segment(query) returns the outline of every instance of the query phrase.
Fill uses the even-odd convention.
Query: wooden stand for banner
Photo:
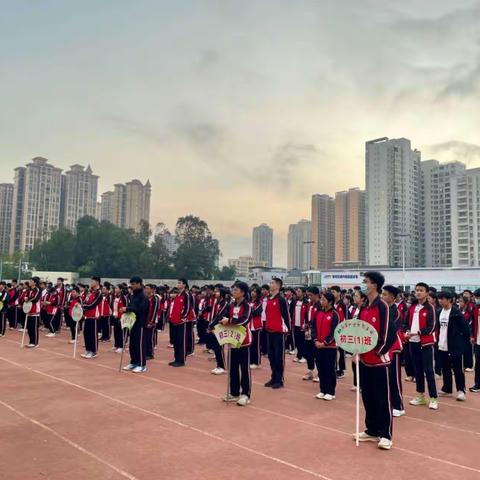
[[[356,445],[358,448],[359,444],[359,440],[360,410],[360,372],[359,365],[360,359],[359,354],[355,354],[356,367],[355,365],[356,371],[357,386],[356,391]]]
[[[227,343],[227,373],[226,377],[227,377],[226,397],[227,400],[230,395],[230,373],[231,353],[231,345]],[[231,402],[227,401],[226,402],[225,402],[227,405]]]
[[[73,353],[73,359],[77,358],[76,357],[76,354],[78,338],[78,322],[75,322],[75,339]]]
[[[25,334],[27,330],[28,324],[28,320],[29,316],[28,313],[25,317],[25,323],[23,329],[21,344],[21,348],[25,347],[24,346]]]
[[[128,328],[124,328],[123,331],[123,346],[120,359],[119,372],[123,371],[122,370],[123,358],[126,345],[126,341],[128,337],[129,330]]]

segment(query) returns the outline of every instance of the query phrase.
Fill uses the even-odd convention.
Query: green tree
[[[72,232],[67,229],[62,228],[53,232],[51,236],[48,240],[40,240],[35,243],[34,248],[30,251],[29,258],[30,262],[39,270],[61,271],[72,271],[74,268],[74,256],[76,239]]]
[[[173,264],[173,259],[168,250],[161,236],[162,235],[157,235],[152,243],[150,247],[150,252],[152,256],[153,260],[153,269],[155,278],[171,278],[175,276],[175,272]]]
[[[175,234],[177,239],[178,247],[174,257],[174,263],[177,276],[186,277],[192,279],[212,279],[216,271],[216,267],[220,253],[218,240],[213,238],[206,222],[192,215],[188,215],[177,220]]]
[[[215,279],[226,281],[231,281],[235,279],[236,273],[236,269],[233,267],[227,266],[223,266],[222,269],[217,270],[215,275]]]

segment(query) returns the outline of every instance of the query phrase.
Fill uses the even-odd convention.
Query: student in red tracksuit
[[[335,301],[334,308],[338,316],[339,322],[343,322],[347,317],[347,309],[342,299],[342,292],[339,286],[335,285],[330,288],[330,290],[334,296]],[[346,368],[345,359],[345,352],[342,348],[338,348],[338,358],[337,369],[336,374],[338,379],[344,378],[345,375],[344,372]]]
[[[99,277],[92,277],[90,289],[90,292],[87,296],[83,304],[84,314],[84,327],[83,332],[86,352],[80,356],[87,359],[95,358],[97,355],[98,346],[97,325],[100,316],[99,307],[102,300],[102,294],[100,288],[101,281]]]
[[[309,300],[304,322],[305,342],[305,356],[307,363],[307,373],[302,378],[303,380],[308,381],[319,382],[319,377],[314,375],[315,363],[315,349],[314,342],[312,338],[312,324],[317,312],[322,309],[320,302],[320,293],[318,287],[312,286],[307,289],[307,296]]]
[[[178,280],[177,285],[178,294],[177,294],[172,303],[170,311],[170,327],[172,330],[172,339],[174,347],[174,360],[168,364],[173,367],[181,367],[185,366],[186,356],[186,324],[192,317],[193,309],[193,305],[191,305],[191,297],[188,291],[188,281],[182,278]]]
[[[148,305],[147,322],[145,332],[147,337],[146,342],[146,360],[150,360],[154,359],[154,336],[156,323],[158,318],[158,314],[160,307],[160,299],[158,295],[156,295],[156,286],[153,284],[147,284],[144,289],[145,293],[148,300]]]
[[[34,348],[38,346],[41,302],[40,296],[39,281],[39,277],[33,277],[28,283],[29,289],[26,291],[25,300],[31,303],[32,307],[28,315],[28,321],[26,317],[26,326],[29,337],[29,341],[28,348]]]
[[[297,363],[306,363],[305,352],[305,331],[304,329],[305,321],[309,306],[305,288],[300,287],[296,289],[296,299],[295,304],[291,318],[292,324],[291,326],[294,338],[294,342],[296,346],[296,356],[293,361]]]
[[[470,392],[475,393],[480,393],[480,289],[476,289],[474,293],[475,303],[472,314],[471,329],[471,342],[474,348],[475,360],[475,365],[474,384],[469,390]]]
[[[399,417],[405,415],[405,411],[403,403],[400,356],[403,346],[403,336],[401,318],[397,309],[395,302],[399,293],[399,289],[391,285],[384,285],[382,293],[382,299],[386,302],[389,307],[389,311],[390,317],[393,323],[395,338],[393,346],[391,350],[391,362],[389,368],[389,377],[390,393],[392,404],[394,417]]]
[[[367,308],[368,303],[368,299],[367,295],[360,290],[356,289],[353,297],[353,301],[354,307],[351,313],[351,318],[357,320],[366,320],[368,315]],[[358,387],[357,377],[356,372],[356,364],[355,357],[352,358],[353,384],[350,390],[355,392]]]
[[[0,281],[0,301],[4,305],[0,309],[0,337],[5,335],[6,328],[7,318],[8,298],[7,285],[5,281]]]
[[[250,291],[250,306],[252,310],[252,319],[251,323],[252,341],[250,348],[250,362],[251,360],[250,368],[253,369],[260,368],[261,362],[260,335],[262,328],[262,312],[263,308],[262,304],[261,291],[260,287],[253,287]]]
[[[117,285],[114,290],[114,295],[112,309],[112,314],[111,321],[113,326],[114,342],[114,346],[111,348],[117,353],[122,353],[124,347],[123,342],[123,332],[120,319],[122,315],[122,309],[128,306],[127,297],[123,288],[119,285]]]
[[[251,318],[251,308],[247,300],[248,294],[248,285],[243,282],[236,282],[232,290],[233,303],[231,304],[228,318],[224,318],[220,323],[224,325],[230,324],[245,327],[246,331],[246,335],[240,348],[231,348],[230,352],[229,390],[229,394],[224,397],[224,401],[229,402],[235,401],[239,406],[245,406],[250,403],[251,389],[250,348],[252,337],[250,328]]]
[[[285,289],[284,297],[287,303],[289,315],[290,319],[294,319],[293,318],[296,302],[296,297],[295,290],[289,287]],[[292,324],[290,330],[286,337],[286,353],[291,355],[295,355],[296,348],[294,335],[293,330],[293,326]]]
[[[51,320],[50,324],[53,329],[54,333],[60,332],[61,326],[61,321],[64,305],[65,307],[67,293],[64,284],[64,279],[60,277],[57,280],[55,291],[56,289],[57,301],[57,308]]]
[[[415,374],[417,396],[409,402],[412,405],[426,405],[427,402],[424,395],[425,389],[425,378],[426,378],[430,397],[429,408],[434,410],[438,410],[437,392],[434,369],[434,347],[436,340],[436,313],[434,308],[427,300],[429,289],[427,284],[421,282],[416,285],[415,292],[416,302],[410,306],[408,317],[408,330],[405,335],[406,340],[409,341]]]
[[[72,317],[72,312],[76,305],[82,306],[82,302],[80,296],[80,289],[76,286],[72,288],[67,297],[66,312],[67,325],[70,329],[71,334],[71,338],[68,343],[71,344],[75,343],[76,333],[76,323]]]
[[[229,290],[227,288],[220,286],[216,286],[214,291],[216,300],[214,307],[212,320],[208,325],[207,330],[210,334],[209,341],[209,346],[214,352],[217,366],[210,372],[215,375],[220,375],[225,373],[225,365],[224,348],[219,344],[214,332],[215,326],[220,323],[224,318],[228,318],[230,306],[228,299]]]
[[[7,316],[9,324],[9,330],[14,330],[17,326],[17,320],[16,303],[18,296],[18,287],[17,280],[13,279],[8,290],[8,295]]]
[[[56,332],[54,322],[54,320],[56,317],[59,306],[60,299],[56,289],[52,286],[49,290],[44,302],[47,327],[50,331],[44,336],[49,337],[56,337]]]
[[[194,326],[196,319],[195,307],[196,301],[194,296],[191,291],[187,289],[186,293],[189,297],[190,311],[187,317],[185,327],[185,344],[186,356],[190,356],[194,355],[195,343],[195,330]]]
[[[317,311],[315,317],[312,322],[312,337],[315,347],[315,359],[319,375],[320,393],[316,395],[316,399],[322,399],[328,401],[335,399],[336,376],[335,370],[337,349],[334,337],[334,331],[339,322],[339,318],[334,306],[334,295],[330,292],[326,292],[321,297],[320,302],[323,310]]]
[[[365,273],[362,288],[368,299],[365,322],[369,323],[378,332],[378,342],[371,351],[360,355],[360,387],[365,410],[365,418],[366,430],[359,434],[359,441],[371,441],[378,442],[378,448],[388,450],[392,447],[392,411],[389,388],[389,371],[388,367],[391,361],[390,353],[394,340],[391,334],[394,330],[388,305],[382,300],[379,294],[384,284],[384,276],[379,272],[371,271]]]
[[[268,355],[271,368],[271,378],[265,385],[265,387],[270,387],[274,389],[282,388],[284,385],[285,345],[285,337],[290,329],[290,319],[286,300],[280,295],[280,291],[283,285],[283,281],[278,278],[273,278],[270,287],[270,296],[267,302],[265,327],[268,334]]]
[[[99,312],[98,333],[101,342],[108,342],[110,339],[110,321],[112,313],[111,302],[111,296],[109,288],[111,284],[105,283],[101,290],[102,294],[102,298],[99,307]]]

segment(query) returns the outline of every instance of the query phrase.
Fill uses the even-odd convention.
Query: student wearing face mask
[[[385,280],[381,272],[369,271],[364,274],[364,281],[362,285],[362,291],[368,296],[368,304],[366,308],[366,315],[364,321],[377,330],[378,338],[377,345],[370,351],[360,355],[360,387],[365,410],[365,431],[359,434],[358,440],[364,442],[376,442],[379,449],[389,450],[392,446],[392,408],[389,387],[389,366],[391,362],[390,352],[393,342],[391,333],[394,329],[388,305],[381,299],[380,294]]]

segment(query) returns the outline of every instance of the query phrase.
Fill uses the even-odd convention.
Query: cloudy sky
[[[264,221],[275,229],[275,264],[286,264],[286,234],[289,224],[310,216],[311,193],[329,193],[364,184],[364,141],[382,136],[410,138],[424,159],[463,160],[471,166],[480,166],[480,1],[466,0],[308,0],[204,0],[162,0],[0,1],[0,181],[12,181],[12,169],[37,155],[48,157],[54,165],[65,168],[74,163],[89,164],[100,177],[100,191],[108,190],[115,183],[136,177],[153,184],[152,225],[161,220],[173,229],[177,217],[189,213],[203,217],[221,243],[224,259],[251,251],[251,227]]]

